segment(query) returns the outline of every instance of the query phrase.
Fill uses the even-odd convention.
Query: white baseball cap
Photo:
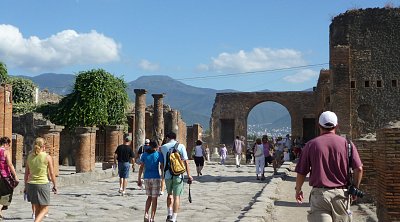
[[[150,140],[149,139],[145,139],[145,143],[148,144],[150,143]]]
[[[328,111],[326,111],[322,113],[319,118],[319,126],[320,124],[323,128],[327,128],[328,129],[336,127],[338,123],[338,119],[336,114],[334,112]]]

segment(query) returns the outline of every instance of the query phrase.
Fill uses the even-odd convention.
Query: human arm
[[[186,168],[187,176],[189,181],[193,181],[193,179],[191,175],[190,176],[190,172],[189,161],[188,160],[184,160],[185,168]]]
[[[8,166],[10,169],[10,170],[14,177],[17,181],[19,180],[14,167],[12,163],[11,156],[8,150],[6,150],[5,153],[6,158],[6,162]]]
[[[140,188],[142,185],[142,176],[144,167],[144,163],[142,162],[140,165],[139,169],[138,178],[137,184]]]
[[[296,191],[295,197],[298,203],[302,203],[304,198],[304,196],[301,188],[304,183],[306,176],[307,175],[304,175],[297,173],[296,182],[295,193]]]
[[[361,181],[363,173],[363,167],[361,167],[363,166],[359,167],[355,169],[354,168],[353,180],[354,186],[357,188],[361,187],[360,186]],[[354,202],[357,198],[357,196],[353,195],[352,194],[352,199]]]
[[[52,190],[54,193],[55,195],[57,192],[56,177],[55,178],[54,170],[53,161],[51,156],[49,155],[47,155],[46,159],[48,162],[48,171],[50,175],[51,180],[53,184],[53,186]]]

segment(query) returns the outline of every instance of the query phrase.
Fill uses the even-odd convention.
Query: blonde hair
[[[41,148],[45,145],[45,140],[43,138],[39,137],[37,138],[36,138],[34,146],[34,150],[33,151],[35,155],[37,155],[41,152]]]

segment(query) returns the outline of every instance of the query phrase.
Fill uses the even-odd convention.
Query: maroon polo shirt
[[[307,143],[303,150],[300,158],[295,170],[298,173],[302,175],[306,175],[310,172],[309,185],[315,187],[337,187],[346,186],[347,182],[347,170],[348,164],[347,149],[347,141],[346,139],[331,132],[328,132],[317,137]],[[353,150],[353,157],[352,164],[353,169],[361,167],[362,163],[360,159],[359,154],[354,144],[352,144]]]

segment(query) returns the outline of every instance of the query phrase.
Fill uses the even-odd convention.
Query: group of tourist
[[[145,145],[140,147],[138,153],[140,156],[134,158],[134,154],[129,146],[131,139],[130,135],[125,137],[125,143],[117,147],[114,158],[115,164],[118,162],[118,172],[120,179],[120,185],[119,192],[123,195],[125,194],[126,182],[129,175],[129,161],[133,161],[133,158],[137,159],[136,163],[140,165],[138,174],[137,185],[140,187],[145,186],[147,198],[145,204],[144,221],[154,222],[157,207],[158,197],[162,195],[164,187],[165,185],[167,192],[167,216],[166,221],[176,222],[178,211],[180,207],[180,197],[183,193],[184,187],[184,174],[174,175],[169,167],[170,163],[168,157],[174,150],[178,151],[185,166],[188,180],[187,183],[191,183],[193,179],[190,174],[190,171],[188,163],[188,157],[185,146],[177,142],[175,133],[170,133],[166,135],[163,143],[160,147],[155,141],[145,140]]]
[[[53,168],[53,161],[51,156],[46,153],[46,144],[44,138],[37,138],[34,143],[34,147],[31,153],[28,155],[26,163],[24,180],[25,182],[24,192],[27,199],[32,204],[32,218],[37,222],[42,221],[47,215],[49,210],[48,206],[50,205],[50,186],[49,177],[53,185],[51,190],[55,193],[57,193],[56,179]],[[7,210],[9,205],[11,204],[13,193],[15,187],[10,186],[7,181],[14,180],[19,182],[19,179],[12,163],[10,149],[11,140],[7,137],[2,137],[0,140],[0,172],[1,176],[0,185],[0,219],[3,219],[2,210]]]

